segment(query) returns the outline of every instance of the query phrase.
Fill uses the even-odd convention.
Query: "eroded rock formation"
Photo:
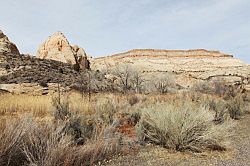
[[[79,68],[84,69],[90,69],[90,64],[88,59],[87,56],[86,52],[83,50],[84,49],[76,45],[71,48],[73,48],[74,56],[76,61],[76,65],[80,66],[79,67]]]
[[[6,35],[0,30],[0,53],[5,54],[11,53],[12,54],[18,54],[18,55],[20,54],[18,49],[15,44],[14,44],[11,42],[10,41]]]
[[[60,32],[57,32],[48,38],[39,48],[37,52],[37,57],[43,59],[50,59],[63,62],[64,63],[68,63],[73,65],[77,65],[82,69],[89,69],[89,62],[87,58],[87,56],[85,52],[82,47],[76,46],[71,46],[64,34]]]

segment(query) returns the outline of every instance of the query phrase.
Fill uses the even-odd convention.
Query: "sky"
[[[142,48],[167,49],[196,49],[200,48],[212,50],[219,50],[226,53],[231,54],[250,64],[250,0],[0,0],[0,28],[19,49],[21,53],[29,53],[35,55],[39,45],[47,39],[47,37],[58,31],[63,32],[72,45],[76,44],[84,48],[89,55],[96,57],[127,51],[131,49]]]

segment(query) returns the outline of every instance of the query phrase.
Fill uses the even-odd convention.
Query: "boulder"
[[[9,53],[18,55],[20,54],[18,49],[15,44],[11,42],[5,34],[0,30],[0,54],[7,54]]]

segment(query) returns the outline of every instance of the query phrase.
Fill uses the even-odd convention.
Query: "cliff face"
[[[9,54],[7,53],[15,54],[19,55],[20,54],[18,49],[15,44],[12,43],[4,33],[0,30],[0,54]]]

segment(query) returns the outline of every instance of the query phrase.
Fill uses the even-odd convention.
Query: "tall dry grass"
[[[11,119],[1,123],[0,134],[0,165],[35,165],[44,166],[67,165],[71,166],[93,165],[99,162],[110,158],[121,153],[127,149],[124,140],[118,135],[111,135],[108,137],[104,137],[103,132],[96,133],[96,137],[86,140],[83,145],[78,145],[75,141],[72,133],[69,133],[64,129],[67,128],[67,123],[63,122],[59,123],[49,122],[38,122],[31,118],[27,121],[26,118],[21,118],[17,120]]]
[[[51,110],[52,108],[51,101],[51,97],[49,96],[36,96],[21,94],[22,95],[12,94],[3,94],[5,95],[0,95],[0,115],[4,115],[19,116],[25,113],[29,113],[33,114],[34,117],[37,117],[42,118],[47,116]]]
[[[73,156],[73,151],[72,147],[73,143],[72,139],[70,136],[63,132],[64,126],[64,125],[55,126],[54,124],[50,123],[39,124],[34,122],[32,122],[32,128],[27,133],[22,141],[21,147],[22,151],[25,155],[28,164],[31,165],[47,166],[60,165],[66,164],[68,160],[72,160]]]
[[[30,121],[28,118],[23,118],[19,119],[14,118],[5,120],[1,119],[0,126],[0,165],[18,165],[24,162],[25,161],[25,157],[22,152],[21,148],[22,144],[22,141],[27,133],[30,129],[31,128]]]

